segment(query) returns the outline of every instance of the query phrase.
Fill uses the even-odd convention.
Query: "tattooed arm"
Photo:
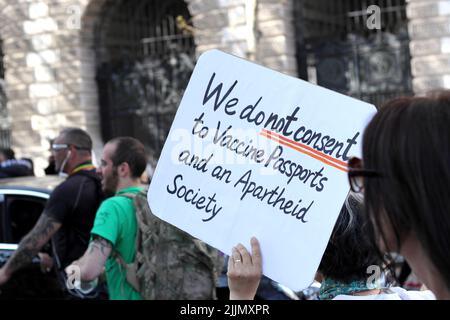
[[[88,248],[82,257],[78,260],[73,262],[70,266],[66,268],[66,273],[70,276],[74,272],[74,268],[79,267],[80,271],[81,281],[91,281],[97,278],[103,271],[105,263],[110,254],[112,250],[112,246],[111,242],[99,236],[95,235],[93,239],[90,243]]]
[[[61,224],[54,219],[45,214],[45,211],[40,217],[33,229],[24,237],[20,243],[18,248],[7,262],[4,267],[0,269],[0,285],[8,281],[11,276],[14,272],[30,263],[40,250],[45,245],[61,226]]]

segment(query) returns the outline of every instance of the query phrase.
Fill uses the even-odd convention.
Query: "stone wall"
[[[97,88],[95,80],[96,65],[95,52],[96,47],[95,34],[99,18],[105,11],[105,0],[0,0],[0,36],[3,42],[6,90],[8,97],[8,108],[13,147],[19,155],[34,158],[38,174],[42,174],[42,168],[47,165],[48,149],[48,138],[54,137],[61,128],[67,126],[77,126],[87,129],[92,135],[98,157],[103,142],[101,138]],[[192,19],[198,56],[207,50],[215,48],[252,60],[263,65],[297,77],[295,38],[293,23],[293,0],[186,0]],[[419,94],[433,89],[450,88],[450,2],[435,0],[408,0],[408,15],[414,91]]]
[[[192,15],[198,54],[214,48],[245,58],[252,60],[275,70],[296,76],[295,43],[294,30],[292,21],[293,17],[292,12],[292,0],[190,0],[187,4]]]
[[[81,74],[90,70],[83,65],[83,49],[80,36],[81,30],[80,22],[84,4],[79,1],[0,0],[0,33],[3,39],[5,70],[6,91],[8,98],[8,110],[11,121],[12,145],[18,155],[34,158],[37,174],[42,174],[42,169],[47,165],[48,149],[48,139],[55,137],[62,127],[77,126],[89,130],[97,148],[101,146],[99,131],[99,121],[95,82],[86,80]]]
[[[95,149],[98,157],[103,142],[101,138],[97,88],[95,81],[96,64],[95,57],[95,32],[97,23],[103,11],[105,0],[0,0],[0,35],[3,40],[4,60],[6,70],[5,79],[7,87],[9,117],[12,134],[12,145],[18,155],[34,158],[37,174],[43,174],[42,169],[47,165],[48,149],[48,139],[53,138],[62,127],[71,126],[81,127],[89,131],[93,137]],[[218,48],[230,53],[256,61],[266,66],[296,76],[295,48],[292,21],[292,0],[188,0],[187,3],[193,18],[198,55],[209,49]]]
[[[63,127],[75,126],[86,129],[93,138],[96,157],[100,156],[103,143],[100,133],[100,124],[97,85],[95,79],[96,72],[95,41],[95,28],[104,8],[105,0],[0,0],[0,33],[3,43],[5,70],[6,91],[8,98],[8,110],[12,135],[12,145],[19,157],[23,156],[34,158],[37,175],[41,175],[47,164],[49,138],[54,138]]]
[[[95,28],[104,8],[104,0],[0,0],[0,34],[3,40],[6,72],[5,77],[8,100],[8,109],[12,134],[12,144],[18,155],[34,158],[38,174],[42,174],[42,169],[47,165],[48,149],[48,139],[55,137],[60,129],[67,126],[79,126],[89,131],[93,137],[97,156],[101,148],[100,125],[97,88],[95,81]],[[292,0],[189,0],[187,3],[193,17],[198,54],[215,47],[230,53],[256,61],[266,66],[296,76],[295,48],[292,21]]]
[[[407,12],[410,20],[409,25],[409,33],[411,41],[410,47],[412,58],[411,62],[413,77],[413,86],[416,94],[422,94],[428,91],[436,89],[450,89],[450,1],[426,0],[409,0]]]

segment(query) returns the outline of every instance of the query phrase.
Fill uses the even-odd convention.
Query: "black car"
[[[25,177],[5,179],[0,179],[0,267],[4,265],[16,248],[21,239],[31,230],[42,213],[46,203],[53,189],[64,180],[57,176],[36,177],[32,176],[30,177]],[[9,282],[0,288],[0,299],[38,299],[63,298],[63,292],[56,278],[56,274],[52,272],[45,274],[41,272],[39,258],[35,257],[31,265],[15,273],[12,277]],[[49,243],[40,251],[52,255],[51,244]]]

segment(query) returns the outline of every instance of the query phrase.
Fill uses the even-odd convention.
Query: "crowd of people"
[[[450,299],[450,293],[450,114],[450,92],[442,92],[423,97],[411,97],[394,99],[381,106],[364,131],[362,159],[352,158],[349,162],[348,175],[351,190],[344,203],[317,272],[317,279],[321,284],[318,299],[351,300],[371,299],[379,300],[430,299]],[[30,263],[46,243],[52,239],[54,251],[53,259],[42,259],[46,270],[55,269],[62,283],[78,272],[82,282],[95,281],[105,272],[108,293],[110,299],[143,299],[142,295],[131,282],[122,266],[131,264],[136,257],[136,237],[139,227],[131,194],[142,192],[141,176],[147,165],[145,149],[142,143],[131,137],[114,138],[104,146],[100,167],[96,169],[92,162],[92,142],[88,133],[78,128],[70,128],[62,131],[51,145],[55,171],[67,173],[67,178],[53,191],[37,224],[22,240],[17,250],[0,271],[0,286],[8,281],[17,270]],[[228,264],[229,299],[254,299],[263,273],[261,249],[257,238],[251,238],[251,253],[241,243],[233,248]],[[403,256],[414,273],[425,286],[427,290],[407,291],[396,283],[391,256],[394,251]],[[12,172],[24,175],[32,173],[32,163],[25,159],[16,160],[10,150],[0,150],[1,177]],[[366,269],[371,266],[378,266],[382,272],[377,286],[371,286]]]
[[[144,190],[143,181],[149,183],[150,175],[143,179],[143,175],[147,168],[147,155],[141,142],[131,137],[119,137],[111,140],[105,144],[99,168],[95,167],[92,161],[92,140],[87,132],[79,128],[68,128],[61,131],[51,145],[54,172],[67,177],[51,194],[41,215],[35,226],[21,241],[17,249],[0,270],[0,286],[8,282],[16,271],[30,264],[35,256],[40,256],[42,270],[55,273],[68,299],[104,299],[139,300],[143,298],[142,294],[129,278],[128,266],[144,257],[139,257],[138,247],[142,245],[137,236],[150,226],[141,225],[139,219],[140,209],[135,206],[134,196]],[[198,254],[207,268],[200,269],[204,271],[196,277],[191,275],[189,281],[183,280],[184,285],[200,298],[214,298],[213,292],[214,286],[215,250],[191,252],[192,257]],[[168,255],[179,248],[178,256],[182,257],[181,251],[186,247],[190,249],[199,248],[193,241],[180,241],[185,238],[169,239],[176,248],[167,250]],[[52,242],[53,258],[39,251],[50,241]],[[177,288],[169,288],[173,283],[163,284],[165,290],[176,294]],[[189,264],[184,260],[187,268],[194,272],[196,262]],[[88,293],[80,283],[90,284],[94,281]],[[172,230],[170,225],[161,223],[163,230]],[[177,267],[173,265],[162,266],[162,271]],[[106,282],[98,281],[104,273],[106,277]],[[202,285],[210,286],[211,290],[203,288],[195,289]],[[177,230],[170,234],[178,236]],[[160,239],[161,244],[168,239]],[[150,210],[147,203],[145,210]]]

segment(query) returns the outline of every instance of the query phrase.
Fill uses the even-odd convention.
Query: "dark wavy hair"
[[[348,283],[357,280],[366,280],[370,275],[367,270],[368,266],[375,265],[383,269],[383,257],[380,253],[375,242],[369,222],[364,213],[363,200],[362,195],[350,192],[346,199],[338,217],[331,236],[320,264],[318,270],[326,278],[330,278],[339,282]]]
[[[450,290],[450,92],[442,92],[428,97],[400,98],[391,101],[382,106],[366,128],[363,139],[363,157],[364,167],[378,171],[382,176],[378,178],[366,178],[364,184],[366,209],[376,228],[386,245],[389,244],[386,226],[391,227],[396,248],[387,248],[398,251],[405,236],[410,235],[415,236],[441,274],[446,285]]]

